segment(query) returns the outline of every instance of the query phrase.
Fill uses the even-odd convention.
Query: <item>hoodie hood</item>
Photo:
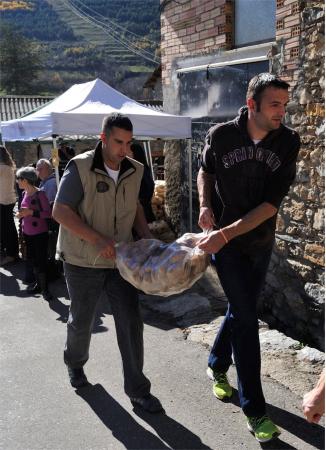
[[[248,108],[247,106],[243,106],[238,110],[238,115],[233,121],[236,127],[240,130],[241,134],[245,135],[249,140],[253,140],[249,136],[247,128],[248,114]],[[271,142],[281,134],[284,128],[285,128],[283,124],[281,124],[279,128],[271,131],[261,140],[267,143]]]

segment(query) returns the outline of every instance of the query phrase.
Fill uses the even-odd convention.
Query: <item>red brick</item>
[[[215,6],[215,2],[212,0],[208,2],[205,5],[205,12],[208,11],[212,10]]]
[[[205,44],[205,41],[201,40],[201,41],[196,42],[196,49],[199,49],[204,48]]]
[[[299,45],[299,36],[297,36],[289,38],[286,42],[286,46],[294,44],[297,45]]]
[[[185,44],[190,42],[191,40],[191,36],[189,35],[182,38],[182,43],[183,43]]]
[[[219,35],[221,36],[217,36],[215,40],[215,43],[218,44],[224,44],[225,42],[225,37],[226,39],[225,35]]]
[[[199,32],[205,29],[205,23],[201,23],[197,25],[196,26],[196,32]]]
[[[212,18],[211,20],[207,21],[204,23],[205,29],[210,29],[214,27],[215,26],[214,21]]]
[[[213,47],[215,42],[213,38],[208,38],[210,39],[206,39],[205,42],[205,47]]]
[[[225,23],[225,16],[223,15],[221,16],[219,16],[215,18],[215,25],[217,26]]]
[[[180,19],[180,17],[178,13],[176,16],[175,14],[172,18],[171,16],[170,23],[172,24],[178,22]]]
[[[200,39],[203,39],[214,36],[214,38],[217,34],[217,30],[214,28],[215,29],[207,30],[200,32]]]
[[[193,42],[197,41],[201,38],[200,35],[202,33],[196,33],[192,35],[191,36],[191,42]]]
[[[182,12],[180,15],[180,20],[183,20],[191,18],[196,16],[196,9],[194,8],[192,9],[188,10],[190,11]]]
[[[205,11],[205,9],[204,5],[202,5],[196,8],[196,15],[199,16]]]
[[[201,15],[201,20],[204,21],[210,18],[210,12],[206,12]]]
[[[210,18],[214,18],[220,15],[221,14],[220,12],[220,8],[213,8],[215,9],[211,11],[210,14]]]
[[[191,0],[191,7],[197,7],[201,5],[202,5],[202,0]]]
[[[191,35],[195,33],[196,32],[195,27],[196,26],[191,26],[193,27],[189,27],[185,30],[187,31],[187,35]]]

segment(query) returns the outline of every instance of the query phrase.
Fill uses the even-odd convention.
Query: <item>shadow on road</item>
[[[147,450],[154,449],[159,450],[170,449],[169,445],[174,449],[205,449],[210,450],[210,448],[202,444],[198,436],[197,436],[174,420],[162,413],[158,414],[153,414],[142,412],[136,412],[136,408],[133,410],[156,431],[160,438],[151,432],[142,427],[100,384],[92,385],[76,390],[76,394],[84,399],[108,429],[112,431],[113,436],[123,444],[127,449],[142,450]]]
[[[322,426],[308,423],[304,418],[278,407],[267,403],[267,412],[270,418],[279,426],[308,444],[318,449],[324,449],[325,438],[324,434],[325,430]],[[281,450],[295,448],[278,438],[265,444],[261,444],[262,448],[267,449]],[[238,392],[235,388],[230,402],[232,403],[240,408]]]
[[[163,440],[173,449],[194,450],[205,449],[207,450],[211,448],[203,444],[200,438],[175,420],[165,414],[149,414],[143,411],[139,408],[134,408],[134,412],[143,420],[149,424],[156,432],[160,437]]]
[[[95,413],[108,429],[112,431],[112,435],[124,445],[128,449],[142,450],[157,449],[168,449],[168,447],[156,436],[149,431],[145,429],[111,396],[107,392],[100,383],[76,390],[76,394],[85,400]]]

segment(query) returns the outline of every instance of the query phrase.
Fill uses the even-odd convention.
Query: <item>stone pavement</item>
[[[85,369],[91,385],[83,390],[75,390],[70,387],[62,356],[69,306],[69,301],[63,278],[50,286],[57,299],[49,304],[39,296],[27,297],[22,291],[22,263],[0,268],[1,295],[0,300],[0,359],[1,412],[0,450],[117,450],[192,449],[233,450],[239,447],[251,450],[262,448],[248,431],[236,395],[227,403],[220,402],[212,395],[211,384],[205,374],[209,347],[225,309],[225,300],[221,292],[217,300],[213,300],[213,292],[209,287],[209,274],[193,288],[182,295],[166,298],[141,296],[145,326],[145,372],[151,380],[153,393],[159,396],[166,410],[166,415],[152,416],[133,409],[123,391],[120,358],[115,339],[114,322],[104,298],[94,328],[91,347],[91,357]],[[263,339],[263,365],[268,364],[263,381],[269,413],[282,429],[282,437],[262,447],[277,449],[307,449],[324,448],[324,425],[309,425],[303,418],[300,408],[302,393],[302,379],[296,375],[306,363],[310,368],[311,383],[316,380],[324,355],[311,349],[302,349],[299,344],[262,325],[261,332]],[[231,366],[230,377],[232,384],[236,386],[236,370]],[[281,380],[276,380],[280,373],[285,374]],[[287,384],[292,385],[292,390],[287,388]]]

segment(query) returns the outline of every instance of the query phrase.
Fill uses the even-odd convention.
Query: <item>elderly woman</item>
[[[19,188],[24,190],[24,193],[19,212],[17,213],[17,217],[22,220],[22,230],[26,245],[27,258],[32,264],[36,282],[27,287],[27,291],[31,293],[41,293],[45,300],[51,301],[53,298],[48,289],[46,270],[47,258],[48,236],[48,226],[47,221],[51,216],[51,208],[45,193],[41,191],[35,186],[37,182],[37,175],[36,170],[32,167],[25,167],[17,170],[16,177],[18,182]]]
[[[0,217],[1,221],[0,232],[0,244],[2,256],[1,265],[4,265],[8,263],[13,262],[18,258],[19,249],[18,244],[18,236],[16,227],[14,221],[13,209],[16,203],[15,180],[15,164],[10,154],[4,146],[0,146]]]

